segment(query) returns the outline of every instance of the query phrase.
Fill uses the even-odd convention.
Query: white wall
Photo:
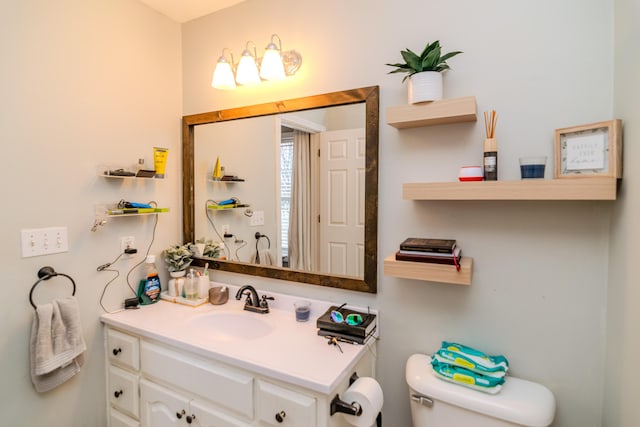
[[[637,273],[634,268],[637,255],[637,243],[640,239],[640,225],[637,219],[640,212],[640,195],[634,189],[640,182],[640,175],[634,161],[640,157],[637,141],[640,137],[640,129],[637,118],[640,114],[640,84],[637,79],[640,72],[640,59],[637,42],[640,38],[640,29],[637,24],[640,17],[640,9],[636,0],[617,0],[615,14],[615,42],[614,46],[615,60],[615,116],[623,120],[624,158],[624,175],[619,198],[612,216],[611,248],[609,282],[607,301],[607,367],[617,366],[622,369],[606,369],[603,426],[629,427],[637,425],[640,415],[640,408],[637,403],[637,385],[640,380],[640,372],[624,368],[634,365],[640,357],[640,340],[636,325],[640,324],[640,312],[637,308],[637,303],[640,299],[640,289],[637,282]]]
[[[384,413],[385,425],[405,426],[411,423],[403,367],[410,353],[435,351],[443,339],[457,340],[491,352],[505,354],[511,361],[513,375],[543,383],[554,391],[558,401],[555,426],[598,426],[601,422],[605,360],[609,230],[613,202],[403,202],[400,188],[404,181],[455,181],[459,166],[480,163],[483,122],[399,131],[385,124],[385,108],[406,103],[406,85],[383,64],[399,61],[401,48],[421,49],[427,41],[440,40],[446,51],[461,50],[465,53],[449,61],[452,69],[445,77],[445,97],[477,96],[479,113],[495,108],[499,115],[498,130],[500,179],[519,179],[517,160],[520,155],[543,154],[552,158],[553,135],[556,128],[612,119],[613,103],[613,4],[612,0],[519,2],[496,0],[480,3],[469,0],[459,2],[404,0],[398,2],[356,0],[315,3],[286,0],[250,1],[183,25],[184,113],[193,113],[370,85],[381,86],[379,241],[380,289],[376,296],[261,280],[263,287],[376,306],[382,310],[377,372],[386,396]],[[456,238],[475,264],[472,287],[464,287],[383,277],[381,258],[394,251],[401,240],[411,235]],[[274,31],[282,37],[284,50],[294,48],[303,54],[303,66],[297,75],[285,82],[224,92],[209,88],[212,70],[223,47],[230,47],[237,57],[248,39],[262,47]],[[244,283],[247,278],[219,273],[221,279]]]
[[[103,426],[105,414],[102,343],[98,299],[111,274],[95,272],[96,267],[117,257],[120,236],[135,235],[141,250],[151,241],[152,220],[146,219],[115,220],[91,234],[94,203],[124,198],[155,199],[173,211],[160,217],[153,253],[180,240],[179,115],[377,84],[381,86],[380,260],[409,234],[457,237],[466,254],[475,258],[474,282],[470,288],[390,278],[380,274],[379,293],[374,295],[251,278],[251,282],[267,289],[374,306],[383,310],[377,372],[385,392],[384,425],[410,425],[403,364],[412,352],[432,352],[442,339],[453,339],[510,357],[514,375],[541,382],[553,390],[559,402],[555,426],[633,425],[638,416],[633,399],[636,376],[612,373],[611,366],[632,366],[639,352],[633,329],[639,318],[632,305],[637,296],[630,267],[637,227],[631,222],[638,207],[628,186],[635,182],[633,169],[627,167],[619,203],[482,202],[434,203],[402,201],[401,183],[416,180],[454,180],[459,165],[479,163],[483,123],[398,131],[385,125],[385,107],[406,103],[406,88],[384,63],[398,61],[400,48],[420,49],[426,41],[440,39],[446,49],[466,51],[449,62],[453,69],[445,78],[445,97],[476,95],[480,112],[494,108],[500,113],[499,130],[501,179],[517,179],[517,156],[532,153],[552,154],[553,129],[613,118],[613,0],[519,2],[492,0],[488,3],[405,0],[397,2],[355,0],[314,3],[291,0],[251,1],[183,25],[183,55],[181,59],[180,26],[132,0],[24,0],[0,5],[0,43],[3,54],[0,119],[5,154],[0,176],[7,209],[0,228],[5,245],[0,249],[7,297],[1,301],[3,388],[0,394],[3,425]],[[89,348],[84,371],[52,394],[37,395],[29,382],[28,339],[33,312],[26,299],[39,267],[49,265],[76,278],[84,330]],[[296,48],[305,58],[299,75],[283,83],[225,93],[209,88],[211,73],[222,47],[232,47],[236,56],[249,38],[262,46],[274,31],[282,37],[285,49]],[[628,142],[639,133],[630,118],[638,115],[637,59],[630,41],[639,38],[631,23],[639,16],[632,0],[617,0],[615,114],[625,120],[626,166],[634,151]],[[167,180],[154,183],[112,183],[94,176],[97,163],[132,163],[143,155],[149,163],[151,146],[170,148]],[[19,229],[55,225],[69,226],[70,252],[59,255],[22,259],[19,251]],[[123,275],[108,288],[106,302],[112,308],[128,293],[122,277],[137,260],[117,263]],[[247,277],[218,273],[216,279],[245,284]],[[37,296],[45,297],[49,289],[65,291],[65,282],[44,286]],[[608,253],[610,221],[613,225],[611,272]],[[181,64],[184,102],[181,108]],[[616,347],[605,357],[605,345]]]
[[[0,362],[3,386],[0,392],[1,425],[11,426],[106,426],[104,356],[99,299],[105,285],[115,274],[95,271],[97,266],[114,260],[120,251],[119,236],[134,236],[142,253],[151,242],[153,221],[149,218],[118,219],[91,233],[95,202],[116,202],[121,198],[139,201],[155,200],[172,211],[160,217],[152,252],[159,254],[163,248],[181,239],[179,164],[181,100],[180,25],[132,0],[21,0],[0,3],[0,51],[2,55],[0,122],[3,154],[0,175],[4,211],[0,228],[3,297],[0,301]],[[78,375],[59,388],[45,394],[36,394],[30,381],[28,343],[34,312],[27,299],[39,268],[48,265],[75,278],[84,334],[87,343],[86,364]],[[168,179],[158,182],[112,182],[96,176],[96,168],[99,163],[133,165],[140,156],[152,163],[152,146],[169,147]],[[68,227],[69,253],[22,259],[20,255],[20,229],[60,225]],[[110,309],[120,306],[125,296],[131,296],[123,279],[128,270],[143,257],[114,263],[121,273],[106,292],[105,305]],[[38,286],[34,300],[47,303],[49,297],[70,293],[70,284],[58,277]],[[131,273],[132,283],[137,283],[139,271]]]

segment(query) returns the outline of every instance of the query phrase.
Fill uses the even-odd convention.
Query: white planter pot
[[[443,78],[442,73],[433,71],[428,71],[426,72],[417,73],[410,76],[408,86],[408,102],[412,104],[429,101],[433,101],[442,99],[443,87]]]

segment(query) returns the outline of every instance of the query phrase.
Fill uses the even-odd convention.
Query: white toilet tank
[[[543,385],[520,379],[507,376],[500,392],[494,395],[478,391],[437,378],[432,370],[430,357],[422,354],[413,354],[408,360],[406,366],[406,380],[410,390],[411,410],[414,427],[512,427],[516,426],[539,427],[547,427],[552,423],[555,412],[555,399],[551,391]]]

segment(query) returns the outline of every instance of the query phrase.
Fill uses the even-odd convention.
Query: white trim
[[[276,119],[280,121],[280,125],[303,131],[310,133],[318,133],[326,131],[326,126],[322,125],[300,117],[288,115],[286,116],[277,116]]]

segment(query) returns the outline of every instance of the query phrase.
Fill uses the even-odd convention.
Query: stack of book
[[[399,249],[396,253],[395,260],[403,261],[420,262],[441,264],[454,265],[458,271],[460,270],[461,248],[457,245],[455,240],[451,239],[417,238],[411,237],[402,242]]]
[[[355,344],[364,344],[370,337],[374,335],[376,328],[376,315],[372,313],[365,313],[337,306],[331,306],[326,312],[317,319],[316,324],[318,330],[317,332],[319,336],[331,337],[335,338],[339,341]],[[336,310],[339,311],[345,319],[349,314],[360,314],[363,320],[360,325],[350,325],[345,322],[336,322],[332,319],[331,312]]]

